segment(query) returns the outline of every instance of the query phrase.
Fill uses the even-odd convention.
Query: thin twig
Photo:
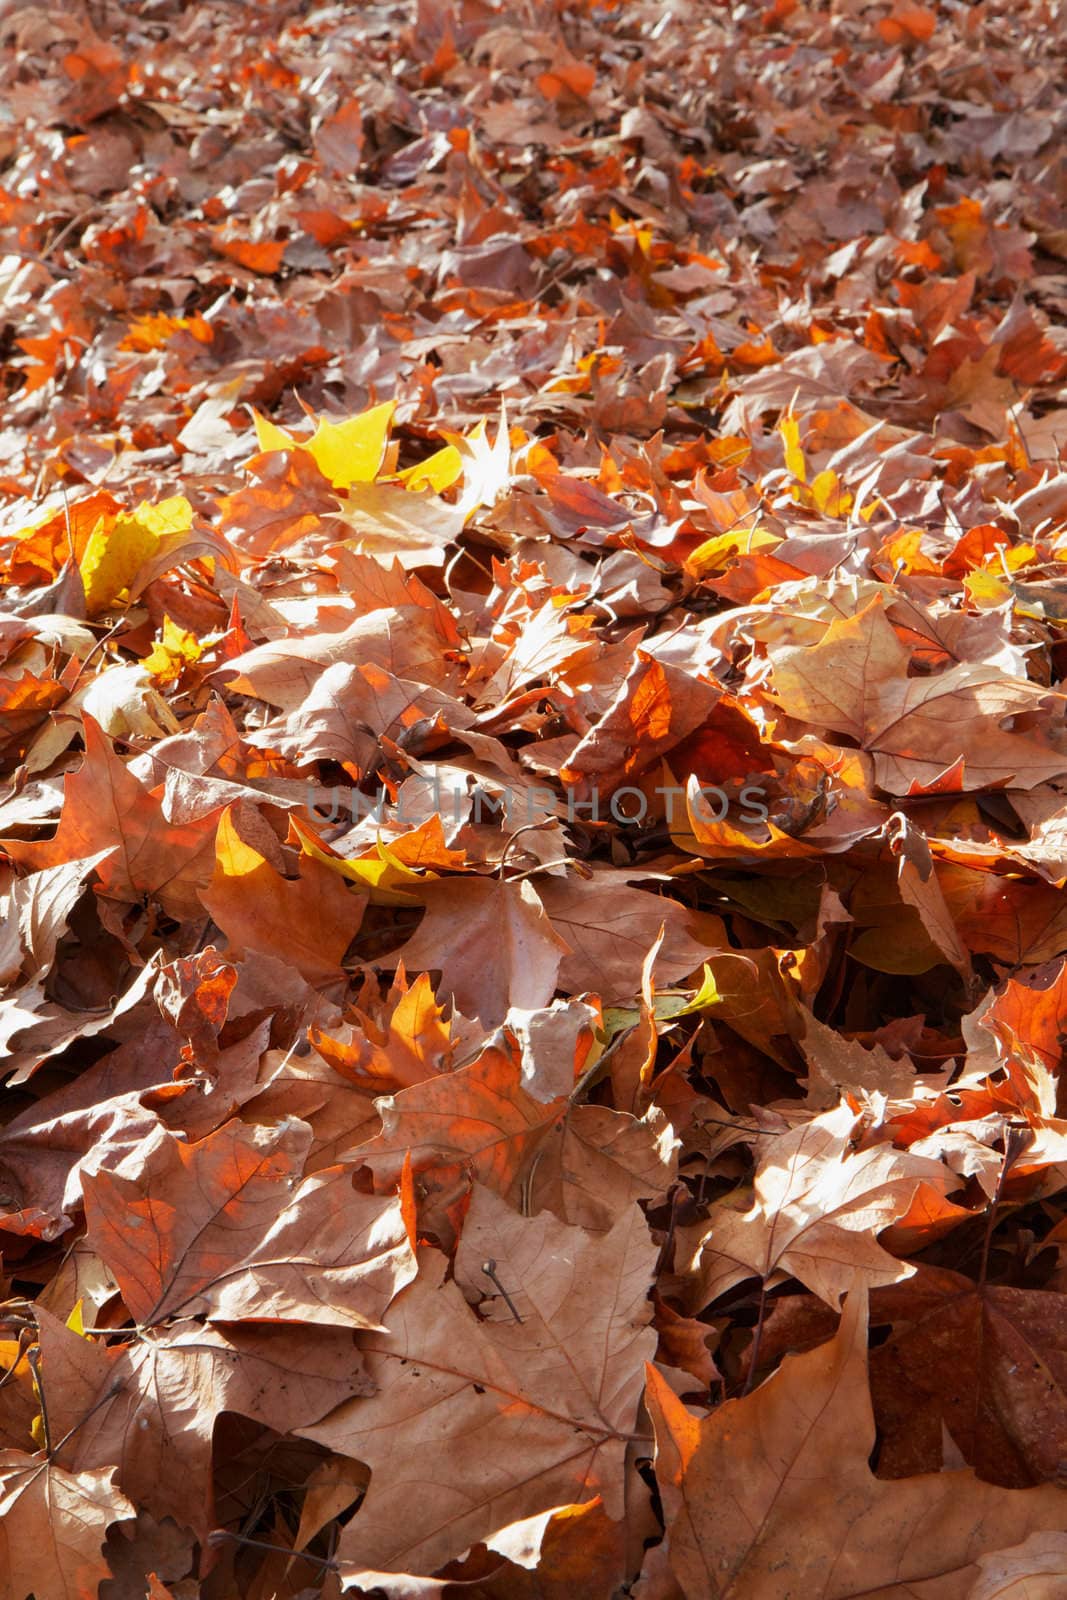
[[[70,1438],[107,1402],[120,1392],[123,1386],[121,1380],[116,1379],[112,1384],[96,1401],[80,1420],[73,1425],[62,1437],[55,1446],[56,1452],[60,1451]]]
[[[673,1246],[677,1208],[680,1193],[684,1191],[685,1187],[681,1182],[677,1182],[671,1187],[670,1210],[666,1233],[658,1255],[654,1275],[657,1279],[665,1267]]]
[[[516,1322],[522,1325],[523,1319],[515,1304],[497,1276],[495,1260],[489,1258],[482,1263],[482,1271],[493,1283],[504,1300]]]
[[[284,1555],[291,1559],[307,1561],[325,1570],[338,1571],[338,1562],[304,1551],[293,1551],[282,1545],[278,1545],[246,1535],[241,1535],[222,1529],[212,1531],[207,1537],[207,1544],[216,1545],[226,1540],[272,1553]]]

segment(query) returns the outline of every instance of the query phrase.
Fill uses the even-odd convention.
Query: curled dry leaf
[[[870,1287],[909,1277],[915,1268],[894,1258],[878,1244],[877,1232],[908,1213],[917,1190],[925,1187],[940,1197],[958,1186],[959,1180],[940,1162],[901,1151],[886,1142],[857,1150],[853,1145],[862,1125],[860,1118],[843,1099],[836,1108],[794,1128],[762,1136],[753,1207],[743,1212],[720,1202],[708,1218],[685,1235],[686,1245],[696,1235],[696,1247],[686,1271],[685,1297],[698,1310],[750,1275],[772,1280],[777,1273],[791,1273],[834,1307],[857,1277]]]

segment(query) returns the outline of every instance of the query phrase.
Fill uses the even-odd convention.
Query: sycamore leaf
[[[415,888],[422,880],[421,875],[407,866],[392,849],[379,838],[375,843],[375,854],[369,858],[350,859],[341,857],[324,846],[309,828],[293,817],[290,824],[303,852],[347,881],[368,890],[371,902],[377,904],[406,905],[419,904]],[[435,878],[436,874],[427,872],[426,877]]]
[[[92,1243],[115,1277],[131,1314],[139,1324],[156,1324],[176,1316],[204,1315],[222,1321],[261,1319],[355,1326],[376,1326],[393,1293],[415,1274],[404,1201],[356,1194],[349,1172],[335,1167],[301,1178],[311,1131],[301,1123],[264,1130],[231,1121],[204,1140],[188,1144],[159,1128],[139,1146],[136,1177],[102,1169],[84,1181],[85,1202]]]
[[[619,881],[619,876],[609,872],[587,879],[549,878],[540,881],[538,892],[553,928],[568,947],[559,967],[559,985],[569,993],[593,991],[606,1000],[629,1000],[640,990],[643,961],[656,940],[660,927],[666,932],[657,954],[655,971],[658,982],[669,983],[700,969],[708,949],[679,903]]]
[[[970,1593],[969,1600],[1056,1600],[1067,1584],[1067,1533],[1037,1531],[1020,1543],[1004,1550],[981,1556],[977,1563],[980,1575]]]
[[[643,1119],[602,1106],[571,1104],[564,1095],[545,1101],[524,1086],[521,1056],[489,1048],[473,1063],[451,1074],[434,1076],[376,1102],[382,1123],[381,1133],[359,1148],[358,1157],[386,1184],[398,1181],[409,1159],[417,1174],[438,1167],[459,1167],[479,1182],[525,1208],[547,1206],[560,1218],[594,1229],[606,1228],[635,1200],[665,1194],[675,1173],[676,1143],[669,1121],[654,1109]]]
[[[603,804],[621,784],[634,783],[638,776],[705,722],[722,694],[718,688],[670,664],[664,665],[638,651],[634,665],[608,712],[571,752],[560,776],[586,800],[594,790]]]
[[[888,620],[881,602],[875,599],[854,617],[831,624],[817,646],[781,648],[774,656],[775,699],[789,715],[809,724],[847,734],[873,755],[876,781],[892,794],[907,794],[913,784],[933,780],[961,757],[968,790],[1009,782],[1026,789],[1067,772],[1067,755],[1035,734],[1003,728],[1005,719],[1035,710],[1043,696],[1040,686],[1006,676],[1000,669],[965,661],[931,677],[907,677],[908,655]]]
[[[501,1022],[512,1005],[528,1010],[547,1004],[554,991],[561,958],[571,953],[563,938],[555,932],[534,889],[528,881],[513,884],[505,880],[477,878],[428,883],[419,893],[427,914],[417,931],[398,951],[409,971],[440,967],[442,997],[451,996],[457,1008],[491,1026]],[[449,938],[450,930],[460,930],[459,940]]]
[[[659,5],[414,2],[401,18],[361,5],[127,5],[132,28],[94,33],[100,7],[6,4],[0,136],[4,377],[0,507],[0,1447],[21,1452],[0,1529],[0,1600],[219,1600],[382,1592],[391,1600],[716,1600],[1063,1600],[1067,1240],[1067,361],[1059,6],[775,1],[689,7],[678,29]],[[819,1390],[820,1361],[860,1371],[837,1330],[842,1297],[864,1291],[877,1329],[865,1384]],[[634,1378],[654,1336],[662,1381],[658,1469]],[[1060,1496],[1008,1518],[998,1494],[1043,1483]]]
[[[447,689],[449,673],[444,660],[445,650],[451,648],[456,637],[442,632],[440,614],[419,605],[376,607],[339,633],[326,633],[311,640],[302,637],[278,639],[236,654],[214,673],[233,691],[249,694],[291,711],[300,707],[324,671],[334,665],[348,665],[351,660],[374,664],[397,678],[422,683],[428,679]]]
[[[844,1099],[838,1106],[791,1130],[765,1135],[754,1183],[754,1204],[745,1212],[722,1203],[713,1208],[707,1224],[698,1225],[700,1236],[692,1263],[693,1280],[686,1293],[697,1310],[748,1276],[791,1273],[834,1307],[851,1283],[861,1281],[872,1286],[908,1278],[914,1269],[890,1256],[877,1242],[877,1232],[906,1213],[920,1184],[941,1195],[958,1187],[960,1179],[942,1163],[879,1144],[855,1152],[851,1144],[861,1120]]]
[[[480,420],[468,435],[460,435],[442,430],[441,435],[461,458],[463,469],[463,489],[457,505],[464,518],[469,518],[480,506],[492,506],[507,489],[511,476],[511,450],[505,410],[502,402],[495,439],[490,443],[485,419]]]
[[[631,1206],[607,1236],[590,1236],[546,1216],[523,1219],[485,1191],[477,1190],[472,1201],[454,1283],[445,1280],[445,1259],[435,1251],[422,1255],[418,1280],[397,1298],[382,1334],[361,1335],[361,1353],[378,1393],[339,1410],[302,1434],[368,1463],[372,1477],[368,1494],[337,1550],[354,1582],[360,1569],[430,1573],[511,1521],[600,1493],[610,1517],[623,1515],[623,1466],[627,1440],[636,1429],[641,1363],[655,1347],[646,1298],[655,1252],[639,1209]],[[517,1321],[481,1265],[489,1257],[521,1320]],[[460,1287],[483,1306],[481,1321],[466,1302]],[[405,1514],[417,1497],[419,1516]]]
[[[455,445],[449,444],[417,464],[397,474],[398,479],[409,491],[416,492],[427,489],[437,493],[452,487],[462,475],[464,470],[464,457]]]
[[[880,1471],[895,1476],[936,1469],[941,1462],[943,1429],[947,1430],[969,1464],[986,1480],[1017,1487],[1055,1478],[1067,1447],[1067,1340],[1064,1333],[1067,1295],[996,1285],[982,1287],[954,1272],[922,1265],[913,1279],[878,1294],[878,1317],[896,1324],[889,1340],[871,1356],[872,1390],[883,1443]]]
[[[186,666],[195,664],[210,641],[198,639],[195,634],[176,625],[169,616],[164,616],[161,635],[143,661],[143,667],[155,680],[157,684],[170,682],[181,676]]]
[[[1060,1523],[1062,1491],[1052,1486],[1014,1492],[980,1482],[970,1471],[942,1472],[888,1483],[874,1477],[868,1464],[875,1432],[866,1380],[867,1299],[862,1287],[851,1290],[838,1335],[809,1354],[788,1357],[780,1370],[747,1399],[731,1400],[703,1422],[691,1416],[656,1369],[648,1368],[648,1404],[656,1434],[656,1469],[663,1496],[672,1568],[688,1600],[789,1600],[797,1593],[818,1600],[893,1600],[935,1589],[948,1600],[969,1600],[979,1558]]]
[[[85,754],[80,768],[64,779],[64,800],[58,829],[52,840],[36,843],[11,839],[4,844],[9,856],[32,869],[47,868],[107,851],[107,856],[94,868],[103,893],[121,901],[135,901],[146,895],[157,898],[170,913],[178,917],[195,916],[200,904],[199,889],[209,880],[217,813],[208,813],[195,822],[175,826],[166,821],[160,800],[134,777],[94,720],[84,717]]]
[[[5,1593],[20,1600],[32,1594],[47,1596],[49,1600],[78,1600],[95,1593],[112,1572],[102,1551],[110,1525],[132,1519],[136,1508],[114,1484],[114,1466],[71,1472],[41,1456],[30,1456],[14,1449],[0,1451],[0,1567],[4,1571]]]
[[[410,1086],[448,1068],[454,1048],[450,1024],[444,1020],[444,1008],[436,1003],[428,975],[422,973],[408,986],[399,972],[392,994],[398,998],[384,1022],[356,1009],[356,1023],[333,1028],[329,1034],[315,1025],[309,1031],[310,1043],[345,1078],[364,1087],[369,1094],[388,1092]]]

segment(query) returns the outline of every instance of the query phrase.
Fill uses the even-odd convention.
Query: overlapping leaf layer
[[[1067,965],[1067,176],[1062,19],[1051,0],[620,3],[89,0],[1,9],[0,209],[4,403],[0,421],[1,1056],[0,1596],[5,1600],[475,1595],[481,1600],[1053,1600],[1067,1592]]]

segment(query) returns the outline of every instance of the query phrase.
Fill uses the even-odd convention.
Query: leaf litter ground
[[[4,294],[0,553],[2,1124],[0,1135],[0,1596],[14,1600],[374,1595],[589,1600],[1054,1600],[1067,1592],[1067,1026],[1067,568],[1067,180],[1062,19],[1053,3],[609,4],[428,0],[412,4],[104,3],[3,8],[0,265]]]

